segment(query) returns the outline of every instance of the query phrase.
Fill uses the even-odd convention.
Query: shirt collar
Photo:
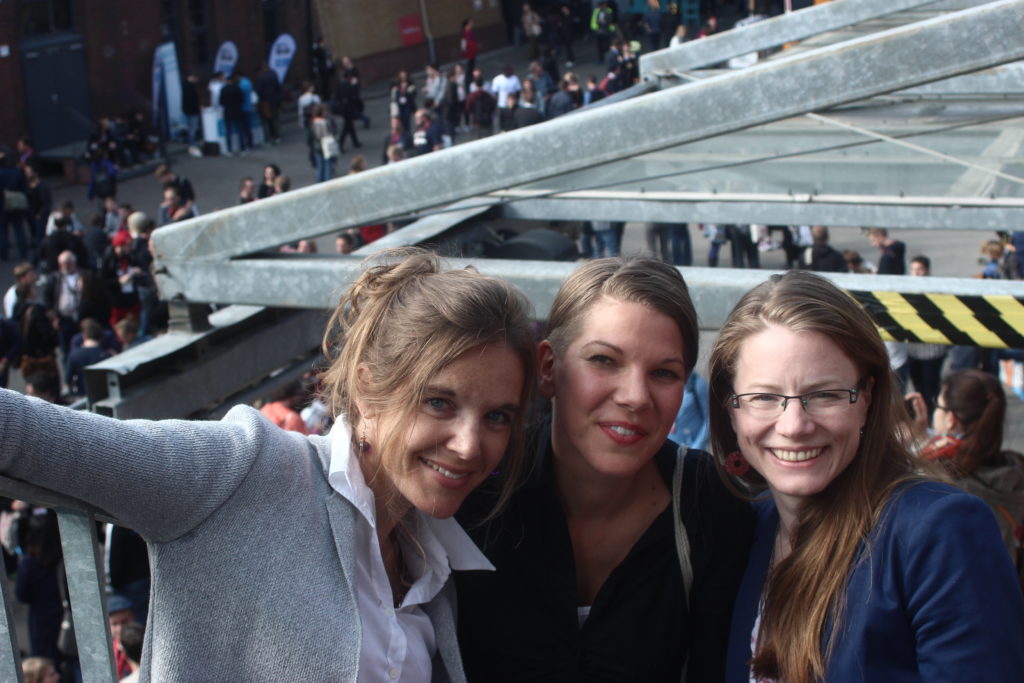
[[[375,501],[373,492],[366,483],[357,458],[354,453],[351,430],[344,415],[340,415],[330,431],[330,459],[328,473],[328,480],[333,489],[340,494],[356,508],[372,528],[376,529]]]

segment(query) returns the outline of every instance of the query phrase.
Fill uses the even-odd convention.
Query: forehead
[[[735,369],[734,385],[737,390],[744,390],[750,387],[767,389],[776,388],[788,391],[800,391],[805,387],[834,382],[845,384],[857,381],[858,373],[856,365],[833,340],[820,332],[806,331],[796,331],[777,325],[770,325],[763,330],[747,337],[739,346]]]
[[[584,344],[599,340],[618,345],[640,345],[657,350],[661,353],[681,354],[683,345],[682,335],[676,322],[668,316],[644,304],[619,300],[608,296],[603,296],[598,299],[581,314],[574,339],[570,340],[570,344]]]
[[[471,349],[437,371],[428,382],[428,386],[449,391],[463,398],[498,405],[515,405],[519,403],[525,381],[525,367],[523,361],[513,349],[505,344],[487,344]]]

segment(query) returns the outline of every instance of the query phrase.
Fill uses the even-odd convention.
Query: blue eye
[[[597,354],[590,356],[587,360],[592,363],[600,365],[611,365],[614,361],[609,357],[602,354]]]
[[[511,414],[505,411],[497,410],[499,411],[493,411],[487,414],[487,420],[493,424],[502,426],[511,424],[513,417]]]
[[[425,399],[424,403],[428,409],[438,413],[447,412],[452,408],[451,402],[447,399],[436,397],[432,397]]]

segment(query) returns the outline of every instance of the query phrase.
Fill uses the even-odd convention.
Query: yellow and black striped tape
[[[862,304],[875,320],[885,340],[975,346],[990,348],[1024,348],[1024,300],[1005,295],[969,296],[946,294],[913,294],[893,292],[849,291],[851,295]]]

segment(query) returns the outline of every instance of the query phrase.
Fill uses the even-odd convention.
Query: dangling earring
[[[365,427],[362,427],[359,439],[357,443],[358,449],[360,453],[366,453],[370,451],[370,445],[366,439],[365,432]]]
[[[738,449],[728,454],[724,459],[726,471],[732,476],[741,477],[747,473],[750,467],[749,463],[742,455]]]

